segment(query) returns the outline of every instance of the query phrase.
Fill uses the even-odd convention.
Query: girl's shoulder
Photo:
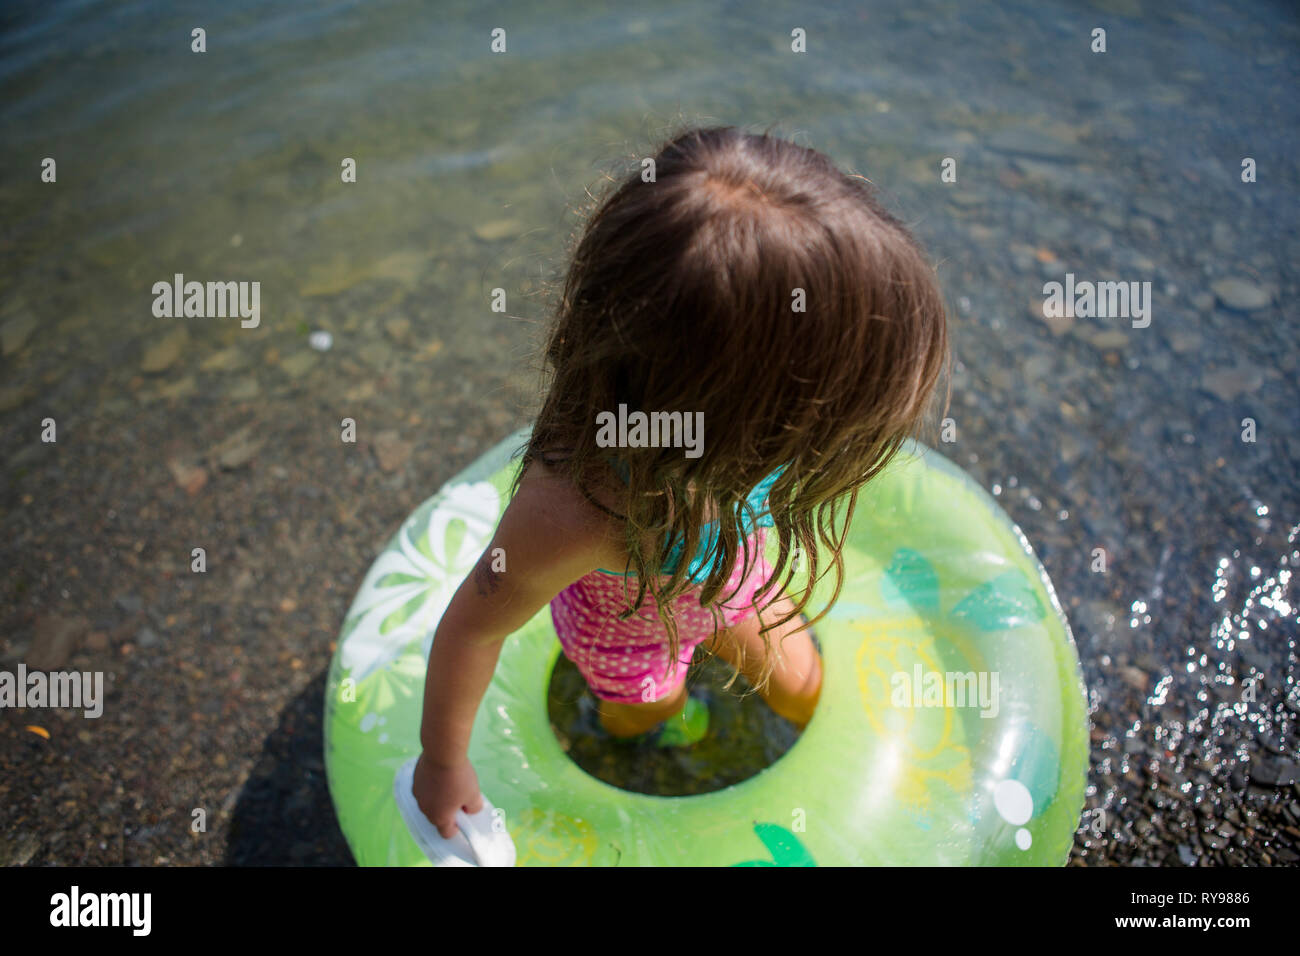
[[[618,516],[623,507],[613,489],[598,487],[580,489],[569,477],[567,472],[535,459],[527,467],[508,509],[516,511],[512,519],[526,526],[542,540],[554,542],[555,547],[589,553],[599,566],[609,566],[606,562],[623,560],[626,552],[622,545],[624,525]]]

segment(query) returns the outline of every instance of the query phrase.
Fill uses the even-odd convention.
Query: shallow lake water
[[[0,645],[6,663],[50,642],[51,614],[91,635],[69,653],[96,666],[113,661],[118,690],[149,702],[116,718],[117,740],[151,725],[202,726],[194,740],[232,754],[230,768],[203,767],[213,788],[234,792],[243,780],[235,754],[254,753],[289,700],[320,674],[344,609],[370,558],[399,520],[446,479],[525,420],[537,396],[532,352],[588,190],[682,123],[769,126],[875,182],[936,259],[950,305],[956,440],[937,446],[991,489],[1046,565],[1069,616],[1089,687],[1094,752],[1075,863],[1300,862],[1300,347],[1297,347],[1300,17],[1291,4],[1153,2],[519,5],[507,12],[462,2],[8,4],[0,14]],[[35,861],[155,862],[145,814],[163,846],[195,772],[167,738],[142,750],[68,733],[68,747],[124,749],[99,761],[101,817],[42,823],[21,800],[0,800],[0,828]],[[1151,283],[1150,325],[1114,319],[1044,319],[1042,284],[1066,277]],[[186,278],[260,282],[260,321],[155,318],[154,283]],[[52,756],[9,774],[36,750],[0,757],[11,796],[64,784]],[[205,540],[218,570],[206,592],[184,581],[193,540]],[[364,457],[339,451],[338,421],[351,416],[366,434]],[[492,27],[507,29],[508,54],[488,52]],[[57,421],[58,444],[38,442],[44,419]],[[808,52],[790,52],[790,29],[806,30]],[[191,29],[206,29],[207,53],[191,53]],[[1090,52],[1090,31],[1104,27],[1108,50]],[[491,289],[510,292],[505,313],[492,310]],[[956,184],[939,180],[948,156],[959,170]],[[42,160],[56,159],[56,182],[42,182]],[[356,161],[356,183],[342,183],[345,159]],[[1256,179],[1242,182],[1242,159],[1254,159]]]

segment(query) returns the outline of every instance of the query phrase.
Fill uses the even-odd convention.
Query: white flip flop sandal
[[[483,809],[472,815],[458,809],[456,816],[458,831],[452,839],[445,839],[419,808],[413,793],[413,775],[418,756],[405,763],[396,774],[394,782],[395,800],[412,838],[434,866],[494,866],[513,867],[516,862],[516,848],[508,832],[492,830],[495,807],[482,793]]]

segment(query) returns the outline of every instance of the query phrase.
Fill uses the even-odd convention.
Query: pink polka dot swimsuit
[[[707,556],[714,539],[707,532],[687,574],[697,585],[679,596],[671,607],[680,642],[677,662],[670,660],[667,632],[657,615],[653,599],[647,592],[636,612],[622,621],[619,616],[628,608],[637,591],[635,577],[598,569],[573,583],[550,602],[551,613],[565,656],[574,663],[596,696],[613,702],[635,703],[666,698],[678,693],[697,645],[713,637],[715,624],[712,612],[700,604],[702,573],[707,570]],[[721,626],[730,627],[757,612],[754,595],[768,582],[773,570],[762,553],[767,529],[772,523],[763,503],[776,472],[755,489],[750,501],[759,517],[753,528],[748,520],[750,566],[745,574],[743,542],[730,580],[720,593],[724,602],[718,605]],[[774,601],[776,594],[764,594],[763,602]],[[678,557],[678,548],[669,557]]]

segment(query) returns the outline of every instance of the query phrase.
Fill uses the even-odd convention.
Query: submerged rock
[[[232,346],[220,350],[209,355],[200,364],[200,370],[205,371],[225,371],[233,369],[244,363],[243,353],[236,347]]]
[[[1253,392],[1259,389],[1263,382],[1263,375],[1258,367],[1250,365],[1239,365],[1232,368],[1210,371],[1203,374],[1200,383],[1202,388],[1224,401],[1229,401],[1241,394]]]
[[[478,239],[490,242],[497,241],[516,236],[523,232],[526,224],[516,219],[502,219],[487,222],[475,227],[474,234]]]
[[[280,362],[281,369],[292,379],[298,379],[317,364],[317,356],[311,352],[300,352],[292,355]]]
[[[207,471],[191,460],[176,458],[167,461],[167,466],[176,484],[192,496],[197,494],[206,485],[208,478]]]
[[[1295,761],[1279,756],[1269,755],[1252,762],[1250,769],[1250,779],[1255,783],[1275,787],[1289,786],[1300,781],[1300,766]]]
[[[1129,343],[1129,335],[1123,331],[1115,330],[1106,330],[1089,332],[1081,336],[1096,349],[1104,351],[1125,348]]]
[[[38,621],[30,651],[25,658],[29,669],[49,671],[61,669],[78,645],[86,625],[84,621],[52,615],[47,615]]]
[[[1074,317],[1067,315],[1048,315],[1044,301],[1040,299],[1031,299],[1029,303],[1029,312],[1038,320],[1044,322],[1055,336],[1062,336],[1071,329],[1075,321]]]
[[[216,460],[223,469],[234,470],[246,465],[261,448],[264,443],[264,439],[254,437],[253,426],[246,426],[233,433],[210,451],[210,457]]]
[[[397,432],[389,430],[377,434],[374,441],[374,448],[381,470],[391,473],[399,470],[409,459],[412,449],[411,443],[402,440]]]
[[[1238,311],[1253,311],[1265,308],[1272,303],[1272,292],[1260,284],[1241,278],[1227,278],[1213,283],[1211,288],[1220,303],[1226,307]]]
[[[141,370],[147,373],[157,373],[165,370],[176,362],[188,341],[188,333],[182,328],[178,328],[165,335],[162,339],[156,342],[146,350],[141,362]]]
[[[225,392],[227,398],[233,401],[248,401],[257,397],[260,393],[260,384],[254,376],[246,376],[235,381],[228,386]]]
[[[159,387],[156,394],[161,398],[174,399],[188,396],[196,391],[197,385],[194,375],[189,375],[181,379]]]
[[[411,325],[409,319],[402,317],[396,317],[384,321],[384,331],[394,342],[400,345],[404,345],[408,343],[410,337]]]

